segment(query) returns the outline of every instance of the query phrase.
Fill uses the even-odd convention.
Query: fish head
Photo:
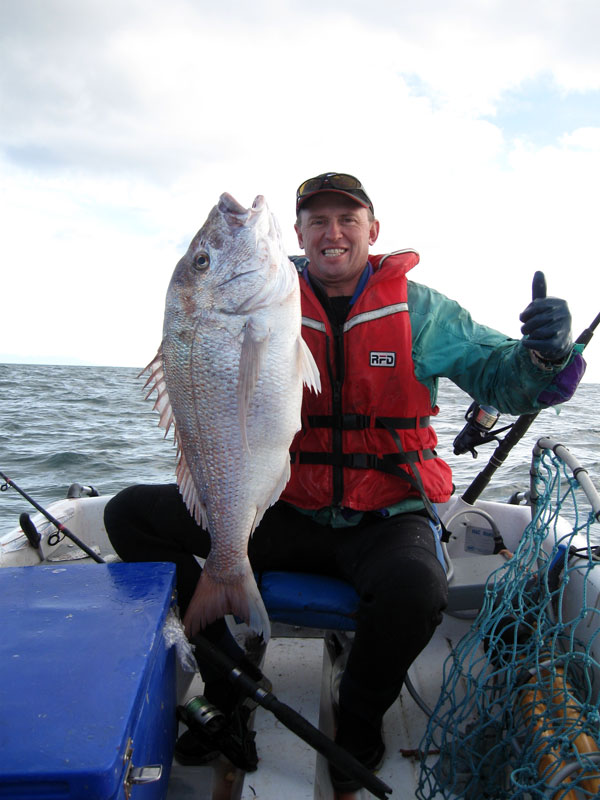
[[[228,193],[224,193],[190,244],[188,250],[176,266],[168,292],[180,306],[185,305],[188,313],[204,309],[233,314],[245,313],[271,301],[275,295],[289,294],[293,287],[295,269],[285,254],[280,227],[262,195],[258,195],[250,208],[245,208]]]

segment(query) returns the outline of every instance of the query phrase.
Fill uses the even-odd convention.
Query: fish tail
[[[202,604],[202,623],[203,627],[218,619],[230,614],[242,619],[246,622],[253,631],[262,636],[266,643],[270,637],[270,625],[269,618],[249,563],[244,575],[240,580],[233,582],[226,582],[217,580],[210,575],[210,571],[205,568],[201,574]]]
[[[252,571],[250,570],[244,582],[244,592],[247,598],[249,614],[248,615],[248,621],[249,627],[259,635],[262,635],[264,642],[268,642],[270,638],[270,623],[267,611],[257,585]]]

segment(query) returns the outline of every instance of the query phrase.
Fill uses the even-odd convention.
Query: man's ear
[[[379,235],[380,225],[379,221],[375,219],[371,224],[370,229],[369,241],[369,245],[373,245],[376,241]]]

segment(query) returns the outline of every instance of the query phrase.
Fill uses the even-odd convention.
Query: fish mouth
[[[228,222],[233,225],[240,226],[246,225],[254,218],[259,217],[266,203],[264,196],[260,195],[256,196],[251,207],[247,209],[242,205],[230,194],[226,192],[220,196],[218,204],[218,210],[225,215]]]

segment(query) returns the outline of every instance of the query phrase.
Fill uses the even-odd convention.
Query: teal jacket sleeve
[[[456,302],[425,286],[408,281],[408,301],[413,341],[413,359],[416,378],[430,389],[433,404],[436,399],[438,377],[447,377],[480,403],[492,405],[502,413],[517,415],[536,411],[549,405],[540,396],[549,388],[556,374],[563,369],[564,364],[549,370],[533,363],[529,351],[520,342],[473,320],[469,313]]]

